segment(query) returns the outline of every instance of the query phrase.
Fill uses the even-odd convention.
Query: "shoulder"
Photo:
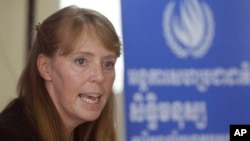
[[[23,115],[26,115],[21,113],[24,113],[19,111],[22,111],[22,108],[18,106],[20,105],[14,104],[7,108],[1,113],[0,114],[0,141],[35,141],[34,127],[32,127],[29,121],[26,116]]]
[[[20,134],[17,130],[17,129],[7,126],[0,125],[0,140],[3,141],[19,141],[23,140],[20,138],[22,138]]]
[[[24,130],[19,123],[10,118],[8,120],[6,116],[0,115],[0,140],[3,141],[19,141],[23,140],[25,135],[21,133],[26,131],[24,131]]]

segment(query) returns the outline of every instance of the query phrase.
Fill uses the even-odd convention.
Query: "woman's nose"
[[[101,64],[95,64],[94,66],[93,64],[91,71],[90,69],[91,73],[90,71],[91,75],[90,80],[92,82],[100,83],[103,82],[104,78],[103,69]]]

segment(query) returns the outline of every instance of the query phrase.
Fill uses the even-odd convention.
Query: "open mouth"
[[[100,98],[100,95],[94,94],[79,94],[80,98],[87,103],[91,104],[95,104],[99,102]]]

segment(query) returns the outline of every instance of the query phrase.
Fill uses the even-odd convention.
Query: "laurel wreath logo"
[[[179,58],[188,58],[189,56],[195,58],[202,58],[208,51],[211,46],[213,39],[215,35],[215,27],[214,18],[211,10],[207,4],[203,1],[193,0],[182,0],[179,5],[174,1],[172,1],[166,5],[163,15],[163,26],[164,36],[166,40],[167,45],[171,48],[172,52]]]

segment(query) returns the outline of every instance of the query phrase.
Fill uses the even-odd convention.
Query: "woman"
[[[95,11],[74,6],[70,6],[60,10],[49,17],[41,24],[36,27],[37,33],[36,39],[28,57],[27,63],[20,78],[18,86],[18,98],[12,101],[4,110],[0,116],[0,140],[17,141],[21,140],[48,141],[116,141],[113,113],[114,100],[114,96],[111,91],[115,76],[115,71],[114,66],[117,58],[119,57],[121,48],[120,42],[113,26],[107,18]]]

